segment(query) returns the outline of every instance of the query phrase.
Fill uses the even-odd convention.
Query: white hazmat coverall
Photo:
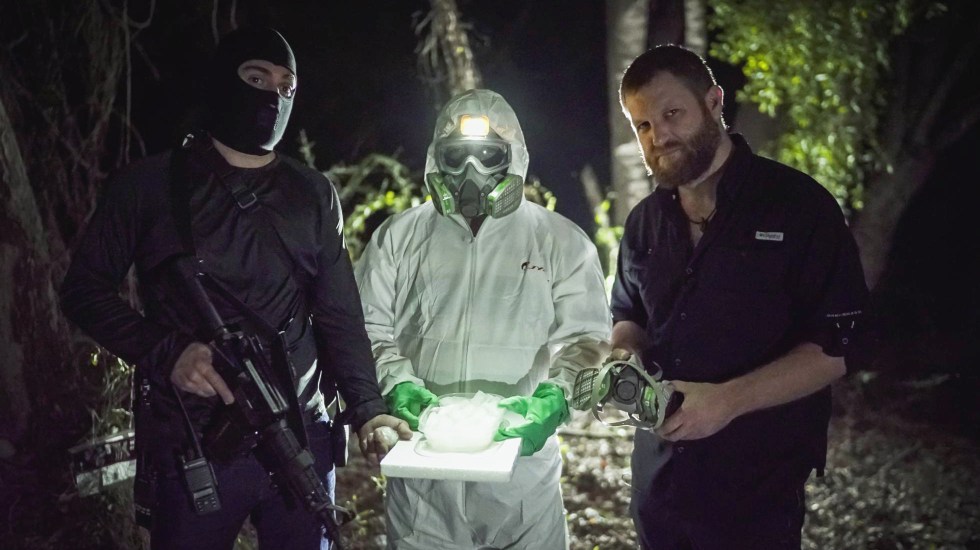
[[[378,227],[355,270],[383,395],[401,382],[412,381],[437,394],[483,391],[506,396],[531,394],[541,381],[558,384],[569,397],[576,373],[584,367],[597,367],[607,352],[611,324],[601,268],[595,248],[583,231],[564,217],[525,200],[515,212],[500,218],[487,217],[474,237],[466,220],[458,215],[442,216],[430,201],[394,216]],[[518,458],[511,482],[504,483],[388,478],[386,506],[389,548],[408,549],[459,548],[568,548],[567,531],[560,488],[561,461],[556,436],[552,436],[539,453]],[[489,115],[493,129],[511,144],[513,159],[508,172],[525,177],[528,156],[515,114],[505,102],[484,101],[480,106]],[[474,106],[450,104],[437,123],[436,140],[453,129],[450,122]],[[432,147],[428,148],[427,173],[434,168]]]

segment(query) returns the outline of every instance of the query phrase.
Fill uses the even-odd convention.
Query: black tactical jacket
[[[108,350],[148,375],[151,385],[152,422],[148,422],[158,453],[172,453],[187,437],[168,377],[178,356],[195,337],[200,328],[182,285],[177,282],[170,263],[175,256],[188,253],[181,244],[174,213],[184,212],[192,227],[193,245],[205,271],[276,329],[285,329],[293,368],[290,374],[302,408],[308,413],[323,409],[323,394],[332,395],[335,383],[349,412],[348,420],[355,430],[374,415],[388,412],[379,393],[369,340],[365,332],[360,302],[342,232],[342,217],[337,191],[324,175],[282,155],[262,169],[232,168],[209,143],[197,143],[188,149],[184,180],[189,194],[184,206],[171,190],[172,152],[144,159],[124,168],[108,186],[73,255],[73,260],[60,290],[65,315]],[[182,394],[195,423],[202,426],[220,399]],[[118,288],[132,265],[139,282],[142,314],[119,295]],[[224,320],[250,326],[239,310],[217,296],[210,296]],[[245,190],[237,198],[230,189]]]

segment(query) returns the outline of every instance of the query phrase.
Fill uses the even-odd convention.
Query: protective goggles
[[[465,171],[467,164],[471,165],[480,173],[486,175],[497,173],[508,167],[511,161],[510,145],[506,141],[494,139],[458,139],[456,140],[444,140],[436,145],[435,154],[436,165],[439,171],[451,175],[459,175]]]

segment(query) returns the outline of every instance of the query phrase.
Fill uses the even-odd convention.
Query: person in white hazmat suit
[[[391,411],[417,429],[419,413],[443,394],[482,391],[505,396],[500,405],[523,416],[525,421],[499,430],[495,438],[521,437],[521,451],[510,483],[388,478],[386,505],[389,549],[488,548],[556,549],[569,546],[559,479],[562,465],[554,430],[570,416],[566,398],[580,369],[599,365],[607,353],[611,324],[603,276],[595,247],[582,230],[562,216],[524,199],[523,186],[529,158],[517,116],[500,94],[487,90],[470,90],[451,99],[439,114],[425,166],[426,184],[433,200],[392,217],[377,229],[355,269],[382,390]]]

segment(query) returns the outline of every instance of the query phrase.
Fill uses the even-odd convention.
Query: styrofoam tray
[[[400,441],[386,454],[380,465],[381,473],[387,476],[397,477],[467,481],[496,482],[506,482],[510,481],[520,448],[520,438],[511,438],[491,444],[487,449],[478,452],[468,453],[434,451],[427,448],[424,438],[420,433],[414,433],[412,440]]]

